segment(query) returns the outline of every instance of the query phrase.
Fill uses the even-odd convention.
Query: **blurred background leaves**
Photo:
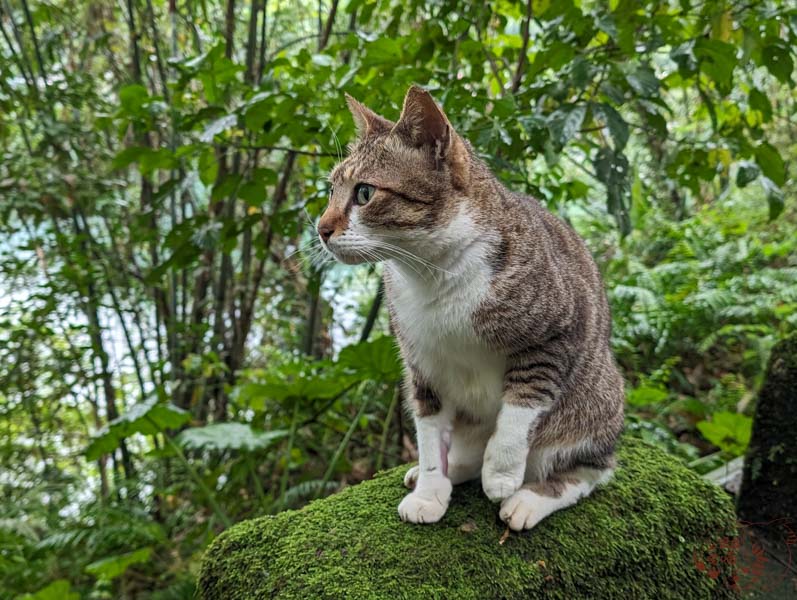
[[[794,47],[797,40],[797,11],[788,3],[765,1],[502,0],[494,2],[363,0],[214,2],[132,0],[119,3],[1,1],[0,12],[0,405],[3,518],[0,522],[0,593],[3,597],[190,598],[201,551],[230,522],[296,507],[414,457],[411,426],[400,408],[400,366],[383,307],[378,267],[341,268],[318,260],[312,223],[327,203],[327,175],[355,133],[342,96],[345,91],[389,118],[396,118],[407,86],[416,82],[430,89],[460,131],[508,186],[535,196],[584,235],[605,277],[614,317],[613,346],[628,383],[628,431],[678,456],[702,473],[742,453],[749,439],[751,411],[770,346],[797,323],[797,242],[791,170],[795,149]]]

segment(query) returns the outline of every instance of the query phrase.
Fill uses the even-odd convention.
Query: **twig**
[[[282,146],[247,145],[239,145],[238,148],[245,149],[258,149],[274,151],[283,151],[290,152],[295,154],[320,157],[336,157],[336,154],[327,152],[319,152],[303,150]]]
[[[519,90],[527,60],[530,32],[530,21],[533,15],[533,5],[532,0],[527,0],[526,7],[526,14],[521,26],[522,44],[516,70],[513,78],[511,90],[513,94]]]

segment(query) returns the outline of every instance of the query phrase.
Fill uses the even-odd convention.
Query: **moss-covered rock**
[[[438,525],[413,525],[400,522],[396,508],[406,491],[401,482],[407,467],[397,468],[299,510],[237,524],[214,541],[205,556],[199,584],[200,595],[207,600],[263,598],[296,599],[369,599],[432,598],[472,599],[561,598],[677,599],[734,598],[732,560],[717,560],[719,553],[737,535],[732,503],[720,489],[686,469],[679,461],[642,442],[626,438],[619,451],[620,466],[612,482],[572,508],[554,514],[531,531],[511,535],[501,543],[506,528],[497,517],[498,509],[485,498],[477,482],[456,488],[447,514]]]

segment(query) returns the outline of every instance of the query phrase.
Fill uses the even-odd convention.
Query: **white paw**
[[[500,518],[506,523],[509,528],[515,531],[521,531],[533,528],[546,515],[539,504],[540,496],[529,490],[521,489],[503,501],[499,513]]]
[[[447,510],[452,490],[452,483],[446,477],[437,477],[431,481],[425,480],[422,486],[406,496],[399,505],[398,510],[400,517],[403,521],[414,523],[434,523],[440,520]]]
[[[495,502],[508,498],[523,486],[528,450],[496,444],[493,437],[486,447],[481,474],[483,490],[489,499]]]
[[[411,490],[414,489],[417,481],[419,470],[419,466],[416,465],[410,468],[405,475],[404,480],[404,486]]]
[[[483,471],[482,476],[482,486],[486,495],[491,501],[496,502],[503,500],[513,495],[523,484],[523,477],[522,473],[519,475],[510,473],[498,472],[489,474]]]

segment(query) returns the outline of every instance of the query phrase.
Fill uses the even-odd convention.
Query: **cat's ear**
[[[391,131],[394,126],[392,122],[380,116],[346,93],[345,96],[349,109],[354,119],[358,134],[361,138],[381,133],[387,133]]]
[[[406,142],[415,147],[428,146],[435,149],[435,153],[441,157],[445,155],[450,145],[454,132],[446,116],[428,92],[418,86],[414,85],[409,88],[406,94],[401,115],[393,131],[401,136]]]
[[[463,189],[468,184],[470,170],[466,145],[455,131],[442,110],[427,91],[413,84],[406,94],[401,115],[393,131],[412,147],[430,149],[434,159],[435,168],[439,168],[443,162],[448,164],[454,186]]]

